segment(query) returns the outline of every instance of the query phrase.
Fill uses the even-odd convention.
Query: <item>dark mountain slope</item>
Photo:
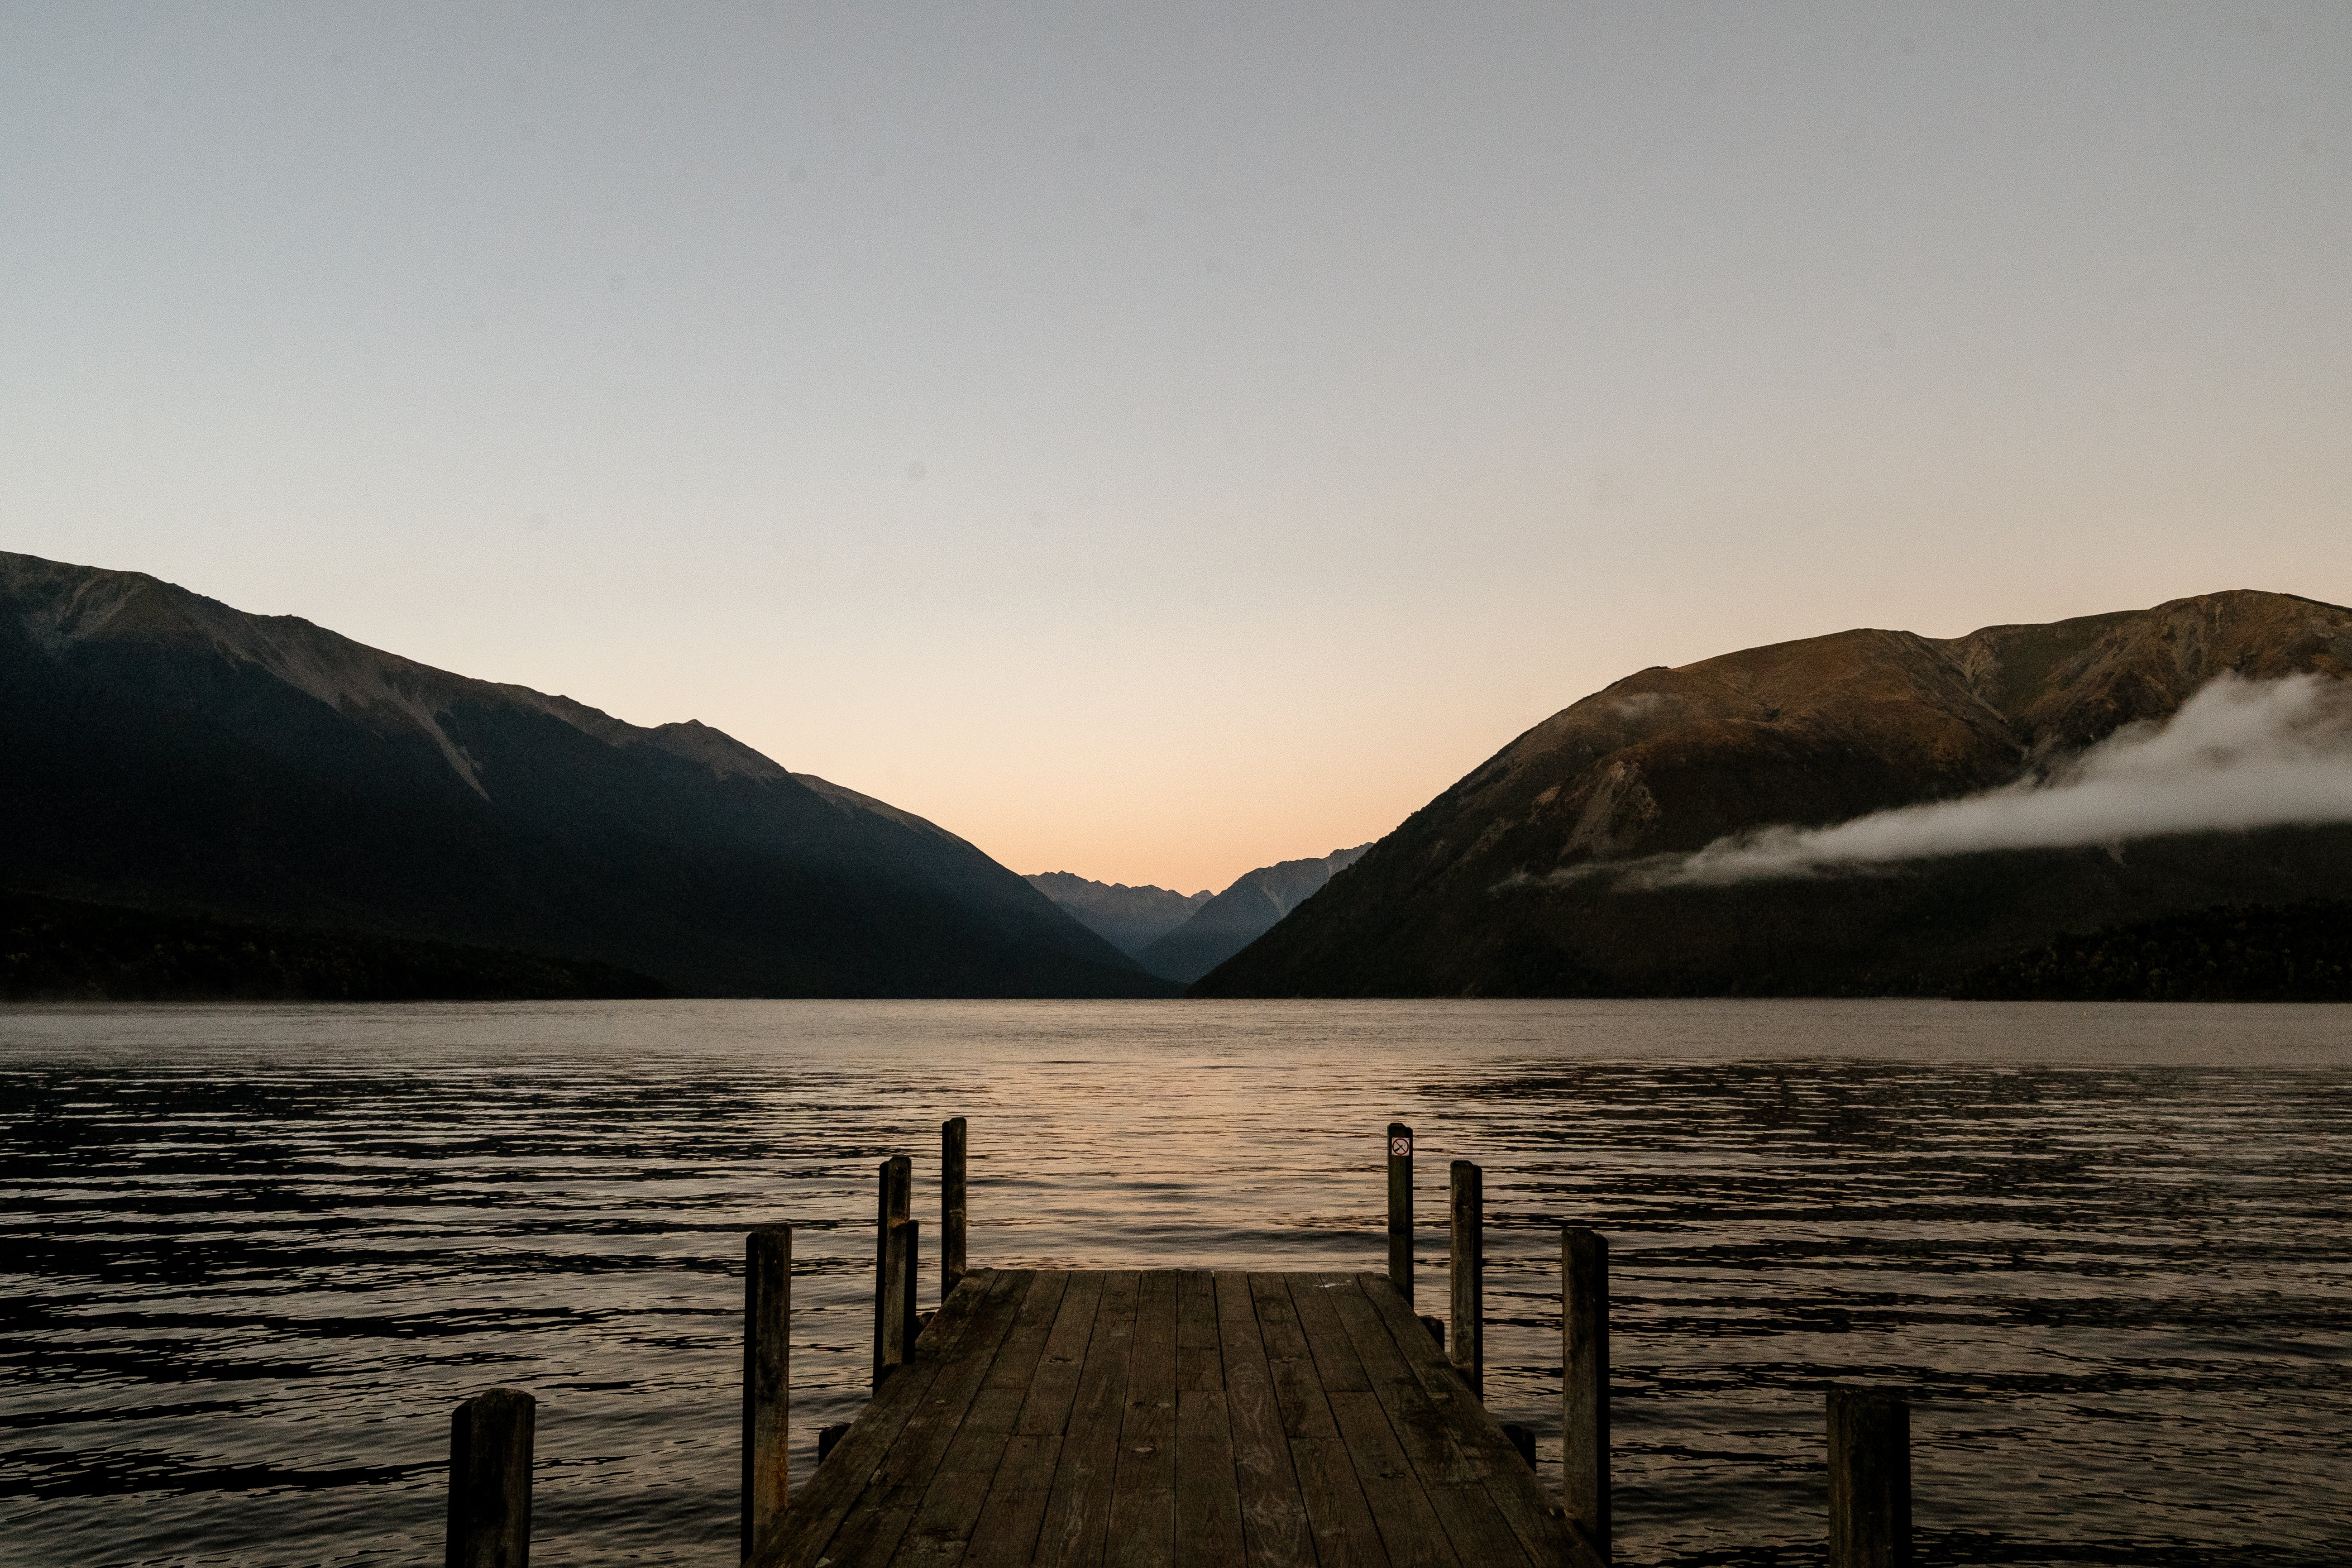
[[[1972,999],[2057,1001],[2352,1002],[2352,902],[2312,900],[2278,908],[2228,905],[2084,935],[2063,934],[2047,945],[1979,970],[1962,982],[1956,994]]]
[[[2352,831],[2339,827],[2179,837],[2106,850],[2021,851],[1916,863],[1895,875],[1622,891],[1605,879],[1554,883],[1551,873],[1700,847],[1725,835],[1779,823],[1819,826],[1884,808],[1966,795],[2018,779],[2040,760],[2081,747],[2135,720],[2161,720],[2223,670],[2258,679],[2352,670],[2352,611],[2284,595],[2237,591],[2045,626],[1996,626],[1950,640],[1864,629],[1632,675],[1535,727],[1413,816],[1313,900],[1193,988],[1203,995],[1808,994],[1944,990],[1969,971],[2071,930],[2095,929],[2227,901],[2278,903],[2352,891]]]
[[[1139,962],[1153,973],[1181,982],[1195,981],[1254,941],[1324,887],[1333,875],[1366,853],[1370,844],[1333,852],[1330,856],[1282,862],[1251,870],[1199,908],[1185,921],[1139,952]]]
[[[657,997],[666,994],[657,982],[607,964],[341,931],[288,928],[203,916],[168,915],[0,891],[0,1000],[47,1002],[204,1001],[394,1002],[422,1000],[557,1000]]]
[[[1076,995],[1156,994],[1164,988],[1005,868],[936,826],[821,781],[801,777],[698,723],[639,729],[564,699],[457,677],[368,648],[293,617],[254,617],[149,577],[0,555],[0,800],[15,830],[0,842],[0,886],[111,904],[310,925],[600,960],[646,973],[683,994]]]

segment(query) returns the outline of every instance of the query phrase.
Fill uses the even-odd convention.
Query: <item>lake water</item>
[[[795,1223],[793,1430],[804,1475],[819,1426],[854,1415],[868,1372],[875,1165],[912,1154],[930,1302],[940,1120],[970,1117],[974,1265],[1382,1268],[1384,1123],[1416,1124],[1423,1218],[1442,1218],[1448,1159],[1486,1167],[1489,1408],[1534,1426],[1558,1484],[1559,1223],[1597,1226],[1613,1247],[1617,1542],[1626,1563],[1798,1564],[1824,1559],[1823,1384],[1848,1378],[1910,1388],[1923,1563],[2336,1565],[2352,1560],[2352,1008],[1701,1003],[1036,1004],[682,1003],[0,1010],[0,1538],[12,1565],[419,1563],[438,1560],[450,1405],[496,1383],[538,1397],[537,1563],[729,1564],[735,1561],[741,1234],[755,1222]],[[1420,1310],[1443,1312],[1444,1233],[1423,1225]]]

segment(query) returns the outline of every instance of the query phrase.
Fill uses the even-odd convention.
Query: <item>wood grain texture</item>
[[[1209,1568],[1601,1568],[1384,1274],[1241,1274],[1199,1270],[1039,1272],[968,1273],[932,1327],[789,1508],[756,1568],[1069,1565]]]

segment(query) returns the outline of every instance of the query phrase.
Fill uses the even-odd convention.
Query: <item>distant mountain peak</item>
[[[1195,910],[1189,920],[1136,954],[1139,962],[1157,975],[1188,983],[1201,977],[1267,931],[1373,847],[1368,843],[1324,856],[1280,862],[1247,872]]]
[[[1205,889],[1189,896],[1152,885],[1108,884],[1065,871],[1029,874],[1024,879],[1078,921],[1131,957],[1181,923],[1213,897]]]

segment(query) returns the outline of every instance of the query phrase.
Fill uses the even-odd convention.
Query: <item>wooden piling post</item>
[[[1907,1404],[1900,1394],[1884,1389],[1838,1385],[1828,1393],[1830,1568],[1907,1568],[1911,1562],[1911,1487]]]
[[[1537,1468],[1536,1447],[1536,1436],[1533,1428],[1526,1424],[1505,1422],[1499,1424],[1502,1433],[1530,1470]]]
[[[792,1228],[777,1224],[751,1231],[746,1243],[740,1512],[742,1557],[750,1558],[786,1507],[789,1450],[789,1352]]]
[[[453,1414],[445,1568],[527,1568],[529,1557],[535,1400],[520,1390],[498,1387],[460,1404]]]
[[[1587,1228],[1562,1227],[1563,1334],[1563,1415],[1564,1505],[1567,1517],[1605,1560],[1611,1552],[1609,1292],[1607,1243],[1602,1236]]]
[[[942,1221],[940,1242],[941,1280],[940,1300],[942,1306],[967,1270],[967,1205],[966,1199],[967,1119],[959,1117],[943,1123],[941,1184]]]
[[[898,1222],[893,1231],[895,1258],[892,1271],[898,1284],[898,1315],[900,1362],[911,1353],[924,1326],[918,1302],[919,1251],[919,1222],[910,1217]]]
[[[1448,1358],[1475,1396],[1483,1400],[1483,1173],[1479,1165],[1457,1159],[1450,1167],[1451,1321],[1447,1349]]]
[[[1387,1131],[1388,1218],[1388,1269],[1390,1279],[1410,1307],[1413,1300],[1413,1210],[1412,1169],[1413,1134],[1412,1127],[1392,1121]]]
[[[894,1226],[908,1218],[911,1189],[911,1163],[906,1156],[895,1156],[880,1163],[878,1176],[873,1384],[877,1389],[890,1369],[902,1362],[907,1342],[900,1303],[906,1283],[892,1280]]]

